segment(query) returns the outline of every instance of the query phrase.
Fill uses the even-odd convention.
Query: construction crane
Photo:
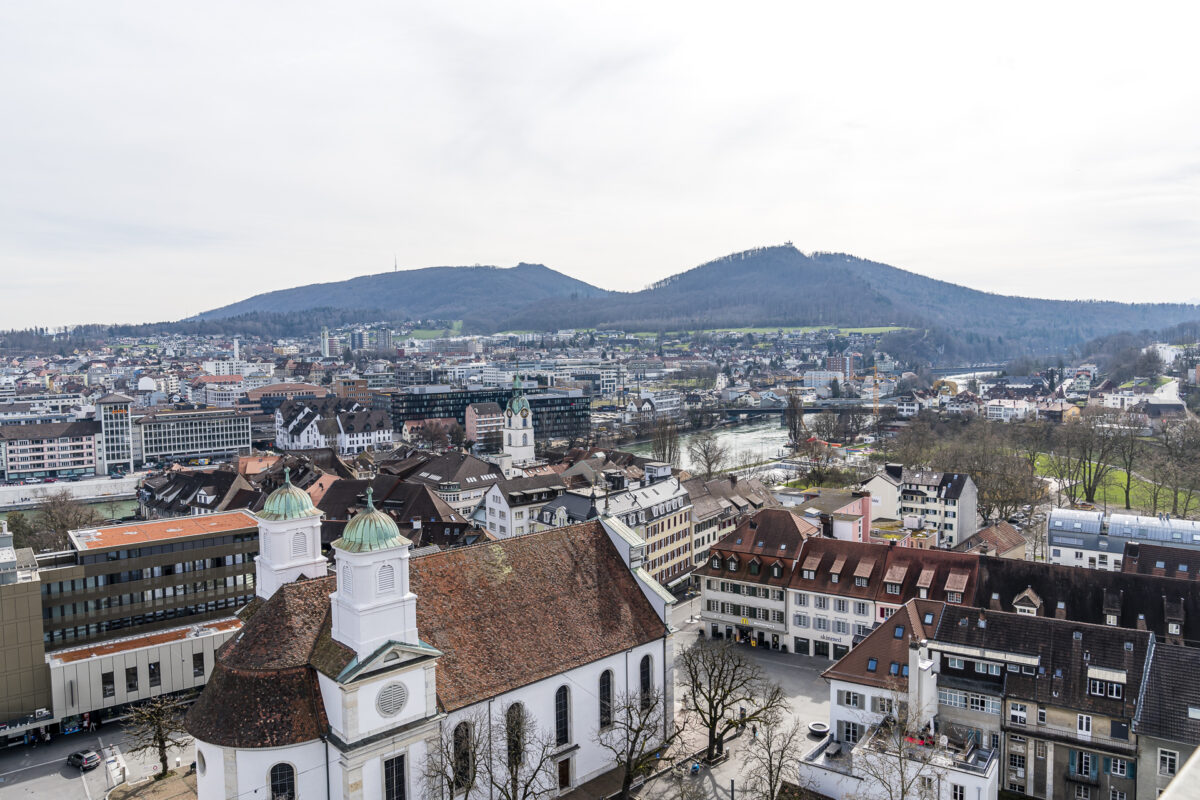
[[[873,412],[877,423],[879,419],[879,387],[877,366],[873,365]]]

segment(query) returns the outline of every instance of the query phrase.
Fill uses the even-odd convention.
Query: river
[[[779,424],[779,417],[771,417],[767,420],[733,427],[718,428],[713,431],[719,442],[728,449],[727,468],[747,461],[758,462],[772,460],[780,456],[780,452],[788,442],[787,429]],[[680,435],[680,457],[678,467],[693,472],[695,467],[688,453],[688,445],[703,432],[692,432]],[[641,455],[650,455],[653,448],[649,442],[625,446],[621,449]]]
[[[118,519],[135,514],[138,507],[137,501],[132,499],[123,500],[91,502],[84,503],[95,509],[96,513],[104,520],[113,519]],[[10,513],[21,513],[28,517],[37,513],[36,508],[18,511],[0,511],[0,519],[6,519]]]

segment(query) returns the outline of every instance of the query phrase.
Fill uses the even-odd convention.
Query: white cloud
[[[387,270],[395,252],[403,266],[538,261],[609,288],[632,289],[730,251],[790,239],[803,249],[841,250],[986,290],[1045,296],[1161,300],[1193,295],[1200,228],[1199,66],[1189,5],[1142,7],[1088,4],[846,4],[516,3],[204,4],[47,2],[0,7],[0,154],[0,287],[10,299],[0,326],[176,318],[273,288]]]

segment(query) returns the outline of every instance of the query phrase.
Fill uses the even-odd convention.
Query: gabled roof
[[[910,644],[926,639],[938,625],[944,604],[933,601],[912,599],[874,629],[858,644],[821,675],[825,678],[892,689],[901,692],[906,689]],[[892,674],[892,664],[896,664],[896,675]]]

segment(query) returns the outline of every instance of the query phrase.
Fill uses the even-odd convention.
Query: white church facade
[[[564,793],[612,768],[611,755],[594,741],[621,696],[639,693],[672,710],[672,639],[667,619],[672,597],[641,569],[646,543],[620,522],[608,519],[416,557],[391,518],[371,505],[351,521],[333,547],[333,570],[319,552],[321,516],[306,494],[288,482],[270,497],[259,516],[258,597],[242,611],[243,629],[219,651],[208,685],[188,714],[187,725],[196,742],[198,799],[332,800],[433,798],[448,794],[426,774],[448,747],[457,755],[474,738],[489,740],[476,758],[492,760],[470,766],[471,780],[506,771],[553,794]]]

